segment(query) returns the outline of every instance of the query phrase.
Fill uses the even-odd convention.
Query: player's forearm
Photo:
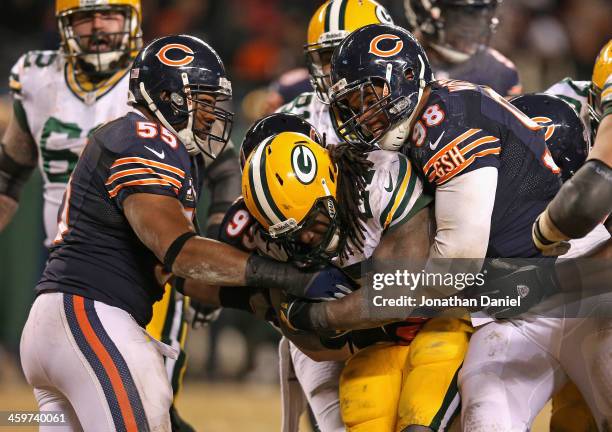
[[[12,219],[17,210],[18,204],[15,200],[5,195],[0,195],[0,232],[2,232]]]
[[[173,264],[172,271],[176,275],[189,279],[194,279],[201,283],[213,285],[228,286],[235,285],[242,286],[246,285],[246,271],[249,254],[217,241],[200,237],[195,237],[187,242],[180,252]]]
[[[580,238],[585,236],[608,216],[612,210],[612,169],[600,160],[588,160],[570,180],[566,182],[549,205],[545,213],[538,222],[538,227],[543,237],[549,241],[558,241],[570,238]]]
[[[400,320],[405,319],[410,313],[410,311],[404,310],[397,310],[397,316],[389,316],[386,312],[385,317],[374,316],[368,308],[369,299],[366,293],[366,289],[360,289],[338,300],[311,304],[309,312],[309,317],[315,331],[342,330],[355,330],[366,329],[376,327]]]

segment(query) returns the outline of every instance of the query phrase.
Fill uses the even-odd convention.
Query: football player
[[[127,114],[98,128],[91,136],[70,178],[61,208],[58,233],[43,275],[36,288],[37,295],[22,335],[21,356],[24,372],[35,393],[41,411],[62,411],[72,428],[90,430],[169,430],[172,393],[162,356],[177,357],[177,350],[149,337],[143,328],[151,319],[153,303],[162,297],[163,291],[155,282],[154,267],[160,261],[167,272],[209,284],[287,289],[292,295],[315,297],[318,291],[333,291],[351,282],[333,266],[303,272],[290,265],[243,252],[230,246],[197,235],[192,220],[200,190],[201,153],[226,144],[231,130],[232,114],[216,104],[231,97],[231,86],[220,58],[210,46],[195,37],[182,35],[161,38],[148,45],[135,60],[129,75],[130,102],[133,108]],[[179,292],[184,280],[178,279]]]
[[[604,89],[608,88],[608,100],[612,100],[609,88],[612,84],[609,82],[612,71],[612,41],[609,41],[602,49],[596,60],[591,81],[577,81],[566,78],[550,87],[546,92],[558,96],[571,104],[579,113],[586,131],[589,151],[595,141],[599,143],[597,152],[593,153],[591,165],[603,162],[610,166],[610,159],[605,158],[609,147],[605,142],[610,140],[609,135],[612,126],[599,128],[600,122],[606,121],[609,126],[612,120],[604,120],[612,110],[612,103],[606,111],[605,104]],[[553,399],[553,414],[551,420],[551,427],[553,431],[576,430],[587,430],[594,427],[594,421],[583,399],[575,385],[568,383]],[[543,226],[534,225],[534,233],[537,243],[544,249],[556,243],[547,241],[542,230],[547,228],[545,223],[547,219],[544,215],[539,221]],[[597,232],[604,231],[597,227],[586,235],[582,242],[587,242],[589,238],[593,239]],[[589,205],[585,202],[575,205]],[[566,236],[558,236],[559,240]],[[608,222],[608,229],[612,228]],[[605,234],[599,237],[605,238]],[[597,196],[598,202],[601,197]]]
[[[57,0],[55,10],[61,38],[61,48],[54,51],[32,51],[23,55],[12,69],[9,82],[14,98],[14,114],[0,147],[0,231],[8,224],[17,207],[21,188],[36,165],[40,165],[43,182],[45,245],[50,246],[57,233],[57,216],[62,197],[71,174],[89,136],[95,128],[126,113],[129,108],[127,104],[128,70],[141,45],[141,27],[142,13],[140,0],[102,0],[91,4],[74,0]],[[178,359],[166,359],[167,370],[176,396],[186,365],[183,349],[187,328],[184,316],[189,310],[189,302],[169,287],[162,299],[154,305],[154,317],[147,330],[157,339],[182,349]],[[214,238],[223,214],[239,193],[239,172],[233,151],[226,151],[214,163],[209,158],[205,171],[205,178],[212,193],[207,235]],[[183,423],[173,407],[173,422],[176,430]]]
[[[350,176],[346,162],[341,158],[335,167],[325,151],[302,135],[282,133],[266,140],[256,148],[247,160],[243,174],[243,195],[245,204],[267,237],[275,244],[280,244],[291,260],[303,263],[330,259],[358,277],[361,263],[371,257],[378,259],[398,259],[423,258],[429,245],[428,214],[420,182],[404,157],[399,157],[399,164],[386,162],[401,154],[379,150],[368,153],[367,159],[374,162],[363,195],[363,210],[359,211],[349,205],[354,199],[351,195],[357,186],[353,180],[347,184],[346,175]],[[348,430],[370,429],[384,431],[406,430],[411,431],[445,430],[458,406],[456,375],[466,350],[471,328],[464,320],[453,318],[435,318],[430,321],[418,319],[403,323],[398,328],[386,327],[402,337],[403,345],[391,344],[388,337],[382,340],[388,343],[372,345],[372,334],[352,333],[351,341],[362,350],[350,357],[340,376],[339,396],[343,420]],[[363,213],[363,234],[347,229]],[[292,350],[291,354],[295,367],[312,367]],[[323,385],[320,374],[316,373],[310,378]],[[392,180],[389,190],[386,180],[390,171]],[[343,145],[328,150],[332,155]],[[247,214],[240,216],[241,221],[249,221]],[[269,248],[265,247],[261,252],[270,255]],[[302,379],[305,371],[296,371]],[[303,384],[305,389],[317,387]],[[311,354],[298,344],[299,349]],[[321,372],[313,367],[310,372]]]
[[[497,9],[502,0],[404,0],[406,16],[413,32],[423,45],[428,55],[431,66],[437,79],[456,79],[489,86],[498,93],[504,96],[520,94],[522,89],[517,71],[513,63],[496,50],[488,46],[490,39],[498,26]]]

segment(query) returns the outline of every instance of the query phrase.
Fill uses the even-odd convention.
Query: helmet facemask
[[[271,240],[280,244],[295,263],[302,267],[309,267],[329,263],[333,258],[337,257],[344,246],[345,238],[338,222],[337,202],[331,195],[317,199],[306,217],[298,224],[294,220],[284,221],[279,224],[280,231],[271,225],[267,234]],[[300,235],[306,230],[310,229],[316,224],[322,224],[321,213],[329,222],[320,242],[315,245],[305,244],[300,240]]]
[[[451,62],[461,62],[465,61],[489,44],[490,38],[497,28],[499,21],[496,17],[496,2],[492,5],[482,6],[451,6],[445,7],[442,18],[443,22],[438,31],[438,41],[430,45]]]
[[[62,38],[62,47],[66,56],[72,64],[95,81],[101,80],[128,66],[131,58],[135,56],[142,43],[139,25],[139,17],[137,11],[129,5],[111,5],[99,6],[83,7],[66,11],[58,15],[59,30]],[[103,15],[120,13],[123,17],[124,21],[122,30],[117,32],[95,32],[85,35],[78,35],[74,29],[74,22],[86,19],[92,19],[91,15],[98,13]]]
[[[183,85],[182,91],[169,93],[162,97],[165,106],[156,106],[144,87],[144,83],[140,83],[140,90],[148,104],[149,108],[167,129],[176,134],[191,155],[202,153],[214,160],[222,152],[229,141],[233,124],[233,113],[218,106],[219,103],[230,99],[232,95],[231,84],[226,78],[220,78],[218,86],[190,84],[187,75],[182,73]],[[197,119],[198,112],[208,113],[209,119],[201,126]],[[203,94],[214,98],[215,103],[197,98]],[[172,124],[168,118],[177,119]]]
[[[337,132],[348,142],[359,147],[365,151],[372,150],[377,147],[389,150],[395,150],[402,145],[408,132],[402,133],[396,143],[387,143],[386,139],[389,134],[394,135],[397,127],[405,127],[404,122],[408,115],[416,105],[404,96],[393,97],[387,80],[376,77],[370,77],[347,85],[342,81],[338,82],[332,89],[331,109],[337,124]],[[411,75],[412,71],[406,73]]]
[[[329,104],[329,98],[328,94],[331,83],[331,58],[333,51],[341,42],[344,39],[335,34],[336,37],[322,42],[304,46],[304,52],[311,82],[317,96],[322,103]],[[349,32],[341,32],[344,34]],[[325,33],[322,38],[327,35]]]

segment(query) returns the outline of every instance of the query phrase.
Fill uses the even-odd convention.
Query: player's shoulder
[[[551,86],[545,91],[546,93],[561,96],[571,97],[578,98],[584,98],[588,97],[588,93],[591,83],[590,81],[586,81],[574,80],[569,77],[566,77]]]
[[[56,75],[62,74],[62,66],[65,60],[63,54],[58,50],[34,50],[27,52],[20,56],[11,69],[9,80],[9,87],[12,92],[19,94],[22,90],[23,86],[36,85],[45,85],[51,80],[56,79]]]
[[[312,111],[313,104],[317,104],[318,100],[314,92],[304,92],[295,97],[295,98],[286,104],[278,108],[276,112],[294,114],[303,116],[304,113],[308,113]]]
[[[516,66],[512,61],[497,50],[491,47],[487,47],[483,52],[484,57],[489,60],[489,64],[497,65],[500,66],[495,69],[497,70],[504,70],[508,72],[512,72],[516,73]]]
[[[117,156],[140,157],[174,165],[179,164],[184,167],[189,167],[189,156],[187,150],[173,133],[157,122],[153,122],[135,111],[130,111],[125,115],[108,123],[94,131],[93,136],[99,140],[107,151]]]

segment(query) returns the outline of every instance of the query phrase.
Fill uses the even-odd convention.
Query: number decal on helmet
[[[304,184],[310,184],[315,178],[317,171],[317,162],[312,150],[305,146],[301,145],[297,145],[292,151],[291,155],[292,167],[299,181]]]
[[[160,62],[164,64],[169,66],[178,67],[185,66],[191,63],[194,59],[194,53],[192,49],[185,45],[177,43],[172,43],[163,46],[156,55]],[[180,50],[185,54],[182,58],[174,60],[170,59],[167,55],[170,50]]]
[[[402,50],[404,44],[400,37],[396,35],[390,34],[382,34],[373,38],[370,43],[370,47],[369,52],[376,55],[380,57],[390,57],[398,53]],[[395,42],[394,46],[390,49],[386,50],[379,48],[379,43],[385,40],[391,40]]]

